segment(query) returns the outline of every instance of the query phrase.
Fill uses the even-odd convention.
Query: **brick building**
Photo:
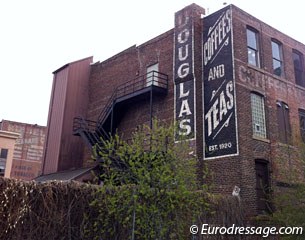
[[[8,178],[10,177],[12,168],[13,160],[13,156],[14,148],[16,140],[19,136],[19,134],[14,132],[4,131],[0,129],[0,176]]]
[[[90,160],[90,147],[97,142],[100,136],[106,137],[117,130],[127,138],[139,125],[150,124],[153,117],[169,122],[178,121],[177,139],[181,135],[189,140],[201,163],[207,163],[211,173],[210,179],[213,183],[214,191],[223,194],[231,194],[234,187],[239,186],[241,198],[247,206],[251,215],[268,211],[268,206],[263,199],[269,187],[278,188],[286,186],[286,182],[303,180],[303,167],[300,146],[304,139],[305,97],[304,45],[259,20],[233,5],[228,6],[206,17],[204,9],[193,3],[175,14],[175,27],[139,46],[133,46],[102,62],[92,63],[91,57],[68,64],[54,72],[53,90],[51,98],[43,173],[51,179],[53,175],[57,177],[60,171],[63,175],[78,169],[83,169],[79,174],[87,174],[94,165]]]
[[[15,133],[17,136],[12,153],[12,160],[9,168],[9,172],[7,172],[6,177],[27,180],[31,180],[41,174],[41,168],[43,156],[43,151],[45,140],[46,127],[35,124],[30,124],[11,121],[5,120],[0,121],[0,130]]]

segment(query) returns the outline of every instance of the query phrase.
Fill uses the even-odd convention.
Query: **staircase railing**
[[[75,117],[73,123],[73,133],[76,134],[80,135],[83,134],[81,133],[86,134],[86,138],[87,138],[89,142],[88,143],[92,146],[96,144],[94,143],[101,143],[101,137],[108,139],[109,139],[109,135],[102,127],[98,127],[98,123],[94,121],[85,119],[81,117]]]
[[[168,89],[168,75],[155,71],[153,71],[138,77],[121,85],[120,85],[116,88],[104,107],[99,116],[98,119],[99,124],[103,124],[104,123],[109,112],[115,102],[115,100],[119,98],[136,92],[148,87],[154,86],[165,89]]]
[[[109,134],[105,130],[103,126],[111,109],[112,109],[115,103],[119,98],[136,92],[142,90],[146,88],[156,87],[168,90],[168,75],[155,71],[153,71],[138,77],[121,85],[116,88],[104,107],[99,116],[97,121],[88,120],[81,117],[75,117],[73,123],[73,133],[80,136],[85,139],[86,143],[91,147],[96,145],[101,146],[102,142],[101,138],[105,139],[109,139]]]

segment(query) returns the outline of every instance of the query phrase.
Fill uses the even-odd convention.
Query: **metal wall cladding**
[[[43,174],[45,174],[81,167],[82,165],[82,158],[83,144],[81,139],[72,135],[73,118],[80,115],[85,117],[88,101],[88,84],[90,65],[92,61],[92,57],[91,57],[68,64],[54,72],[53,86],[50,103],[48,122],[47,136],[43,170]]]
[[[2,130],[19,133],[20,135],[15,144],[13,156],[13,161],[10,176],[12,178],[27,180],[31,180],[36,177],[41,173],[41,169],[46,132],[46,127],[37,125],[15,122],[6,120],[2,120]]]
[[[43,169],[43,174],[53,173],[57,171],[58,163],[58,159],[60,148],[60,137],[62,133],[62,126],[64,115],[65,104],[66,92],[68,77],[69,68],[67,67],[54,74],[52,91],[49,109],[48,124],[47,133],[44,162]]]

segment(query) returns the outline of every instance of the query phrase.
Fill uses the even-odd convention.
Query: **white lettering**
[[[222,91],[219,96],[219,99],[217,98],[210,109],[208,111],[205,116],[205,120],[207,120],[208,136],[210,136],[220,123],[225,118],[228,113],[228,110],[232,109],[234,106],[234,97],[232,91],[233,93],[233,82],[229,81],[226,86],[226,91]],[[226,98],[228,98],[228,101],[226,101]]]
[[[186,113],[186,115],[190,115],[192,114],[190,110],[189,103],[188,105],[188,100],[186,99],[187,100],[183,100],[181,105],[180,114],[179,112],[179,117],[182,117],[183,114]]]
[[[180,83],[179,85],[180,91],[179,98],[181,98],[189,96],[189,91],[185,92],[184,91],[184,83]]]
[[[182,52],[183,48],[182,45],[180,48],[179,46],[178,53],[178,59],[181,61],[183,61],[187,59],[188,55],[188,46],[190,45],[186,44],[185,47],[185,53],[184,57]]]
[[[187,76],[188,75],[190,70],[189,63],[184,63],[180,65],[178,69],[178,76],[179,78],[183,78]]]
[[[179,33],[177,38],[178,42],[182,44],[186,42],[187,42],[188,39],[190,35],[190,33],[188,29],[185,29],[183,30]]]
[[[224,64],[222,64],[215,67],[211,68],[210,67],[208,81],[214,80],[217,79],[224,77],[225,73],[225,71]]]
[[[234,104],[234,97],[231,92],[233,92],[233,82],[231,81],[227,83],[226,88],[226,94],[229,98],[231,100],[227,102],[227,107],[229,110],[233,108]]]
[[[181,88],[177,92],[176,100],[176,105],[180,106],[180,110],[178,106],[175,113],[179,122],[178,127],[177,134],[181,136],[186,136],[191,134],[193,129],[192,121],[193,121],[191,108],[193,108],[193,105],[189,106],[189,98],[195,96],[190,96],[192,91],[184,85],[184,82],[190,79],[186,79],[192,71],[192,50],[193,46],[192,37],[192,24],[188,15],[189,13],[183,13],[183,14],[176,16],[175,29],[176,30],[175,37],[175,67],[174,65],[175,72],[174,76],[175,80],[175,86]]]
[[[218,98],[213,105],[207,113],[205,117],[206,120],[208,120],[208,135],[209,137],[212,133],[212,127],[214,130],[215,128],[215,127],[213,128],[212,121],[212,112],[216,111],[217,109],[216,105],[218,104]],[[214,114],[213,115],[214,117]]]
[[[209,35],[207,40],[204,44],[203,50],[204,60],[204,65],[207,65],[210,60],[214,57],[214,54],[216,54],[218,49],[222,44],[223,40],[224,42],[228,36],[228,34],[231,30],[231,15],[230,10],[227,10],[226,14],[222,17],[213,30]]]
[[[220,97],[220,109],[219,116],[219,120],[222,121],[223,115],[224,117],[227,113],[227,105],[225,99],[224,92],[221,92]]]
[[[190,134],[191,132],[191,128],[190,124],[191,120],[189,119],[184,119],[182,120],[181,120],[179,124],[179,128],[180,130],[179,129],[178,133],[180,136],[185,136]],[[186,130],[182,132],[183,131],[179,131],[182,130]]]
[[[178,17],[178,23],[179,27],[183,27],[184,26],[188,23],[189,19],[189,17],[187,16],[185,17],[181,15]],[[183,21],[184,19],[184,23]]]
[[[212,110],[213,108],[213,124],[214,128],[213,126],[214,130],[219,124],[219,121],[217,117],[219,111],[217,107],[218,103],[218,99],[217,98],[213,105]]]

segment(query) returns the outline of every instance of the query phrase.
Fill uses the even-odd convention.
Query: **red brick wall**
[[[196,87],[196,116],[197,140],[192,144],[196,147],[195,151],[200,161],[199,167],[200,179],[202,175],[202,166],[207,163],[210,174],[207,181],[211,182],[213,191],[225,194],[231,194],[235,185],[241,188],[241,198],[248,208],[248,215],[256,214],[256,182],[255,159],[266,159],[269,163],[271,176],[271,180],[275,185],[277,181],[285,181],[282,169],[300,169],[298,151],[295,146],[285,145],[278,142],[278,130],[276,110],[276,100],[286,101],[290,108],[290,119],[293,131],[293,145],[297,145],[299,130],[298,108],[305,108],[305,89],[295,85],[294,76],[294,71],[291,52],[293,48],[305,54],[305,46],[237,8],[233,6],[234,65],[235,69],[239,154],[239,156],[203,161],[202,157],[203,147],[202,124],[202,81],[201,30],[204,26],[204,21],[195,23],[195,65]],[[174,117],[173,53],[173,29],[163,34],[139,46],[134,46],[122,52],[103,62],[92,65],[91,69],[89,91],[89,104],[87,117],[92,120],[96,120],[104,106],[117,86],[146,73],[146,67],[159,61],[159,71],[169,76],[169,87],[167,96],[153,98],[153,116],[168,122],[173,121]],[[129,106],[118,127],[118,131],[127,139],[136,127],[144,123],[149,124],[149,100],[141,101]],[[263,140],[253,138],[252,129],[252,122],[250,94],[253,90],[265,96],[267,139]],[[247,50],[246,31],[247,25],[257,29],[260,35],[261,68],[250,67],[247,63]],[[273,75],[271,44],[271,37],[283,43],[283,52],[285,68],[285,79]],[[90,159],[90,153],[88,152],[85,159]]]
[[[241,180],[241,197],[246,199],[247,204],[255,209],[256,194],[252,194],[251,192],[255,193],[255,159],[264,159],[268,161],[270,166],[271,180],[275,185],[277,181],[288,181],[287,176],[297,169],[303,169],[300,164],[297,146],[299,141],[299,123],[298,108],[305,108],[305,88],[300,87],[295,84],[294,70],[292,58],[292,50],[293,48],[305,54],[305,46],[246,13],[235,7],[233,9],[234,39],[235,69],[237,88],[237,99],[238,121],[240,149],[240,170],[242,175]],[[252,137],[252,127],[250,97],[251,91],[261,93],[265,98],[265,103],[267,138],[265,141],[256,139]],[[276,110],[276,100],[283,101],[288,104],[290,113],[290,121],[293,133],[293,139],[291,145],[279,143],[278,128]],[[254,28],[258,31],[259,36],[261,59],[261,67],[257,68],[247,64],[247,48],[246,31],[247,25]],[[280,77],[273,75],[271,39],[275,39],[279,41],[283,44],[283,58],[285,77]],[[298,174],[298,178],[303,177]]]
[[[168,75],[168,82],[169,84],[167,96],[157,96],[153,95],[153,117],[164,120],[169,122],[173,120],[174,113],[172,69],[173,49],[173,31],[171,30],[139,46],[134,46],[122,52],[103,62],[92,65],[91,70],[89,92],[89,98],[88,119],[97,120],[100,113],[116,87],[136,78],[142,75],[146,74],[146,68],[152,64],[159,63],[159,72],[163,73]],[[150,125],[150,101],[147,99],[143,101],[136,102],[126,106],[126,111],[118,126],[118,132],[127,139],[131,137],[131,133],[135,130],[137,126],[144,124]],[[88,151],[85,160],[91,159]]]

